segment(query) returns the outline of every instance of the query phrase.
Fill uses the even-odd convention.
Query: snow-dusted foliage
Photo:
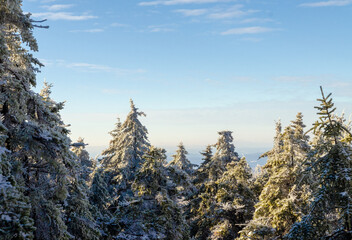
[[[109,175],[110,179],[108,184],[115,184],[116,187],[114,191],[125,190],[133,179],[135,171],[140,167],[143,162],[143,156],[150,145],[147,136],[148,132],[145,126],[142,125],[138,118],[140,116],[145,116],[144,112],[139,112],[132,100],[130,102],[131,106],[131,110],[124,123],[120,126],[118,122],[116,129],[110,133],[113,138],[108,149],[103,152],[104,156],[102,164]]]
[[[169,164],[169,166],[175,166],[186,172],[187,174],[192,175],[194,171],[193,167],[197,166],[193,164],[188,160],[186,155],[188,154],[182,142],[178,145],[178,148],[175,155],[173,155],[173,159]]]
[[[268,179],[265,183],[259,197],[259,201],[255,207],[255,212],[253,218],[241,233],[241,239],[248,239],[249,237],[253,239],[280,239],[288,232],[292,224],[300,219],[309,199],[309,191],[306,185],[296,186],[301,180],[302,164],[306,158],[309,149],[308,144],[308,140],[303,131],[304,125],[302,119],[302,114],[298,112],[297,118],[290,126],[286,128],[281,135],[278,130],[275,139],[273,149],[267,153],[269,157],[268,161],[264,167],[269,174]],[[276,141],[280,138],[280,144]]]
[[[46,84],[40,95],[30,89],[36,85],[36,73],[42,64],[29,52],[38,50],[36,41],[32,34],[34,21],[30,19],[30,14],[24,14],[21,8],[22,0],[0,0],[0,112],[3,117],[2,125],[6,129],[5,136],[6,140],[1,147],[6,148],[6,164],[9,169],[1,173],[13,187],[7,187],[1,200],[0,208],[9,213],[4,215],[0,228],[7,234],[6,229],[10,229],[15,239],[68,239],[74,237],[67,230],[65,215],[65,201],[68,195],[70,182],[75,178],[75,158],[70,149],[70,140],[67,135],[69,133],[60,117],[59,112],[63,107],[63,103],[57,103],[50,98],[50,85]]]
[[[188,239],[187,225],[182,215],[181,209],[178,206],[172,199],[172,194],[174,191],[175,184],[170,184],[167,167],[165,166],[166,160],[165,150],[153,147],[143,156],[144,161],[142,165],[137,171],[132,186],[133,195],[125,196],[121,201],[118,209],[120,220],[121,231],[116,237],[116,239],[176,239]]]
[[[293,225],[290,231],[286,236],[287,239],[352,239],[352,225],[351,204],[352,184],[351,180],[352,176],[351,159],[352,150],[351,145],[351,134],[349,130],[349,126],[346,126],[343,119],[337,117],[333,114],[335,110],[330,94],[325,97],[321,88],[322,95],[322,99],[318,99],[321,105],[317,107],[319,118],[312,129],[316,136],[311,151],[307,160],[308,167],[306,172],[314,177],[314,181],[311,182],[312,196],[308,211],[302,218]]]
[[[294,121],[282,131],[281,122],[277,123],[273,149],[260,156],[269,158],[255,179],[244,157],[240,159],[235,149],[231,131],[222,131],[216,144],[208,146],[202,154],[204,160],[198,169],[187,159],[187,151],[181,142],[171,162],[167,165],[165,150],[151,146],[148,140],[148,132],[139,119],[145,113],[138,111],[131,99],[131,110],[123,124],[119,119],[111,134],[112,138],[100,161],[91,160],[81,137],[76,143],[71,143],[68,130],[59,114],[65,104],[53,100],[50,96],[52,85],[45,82],[44,87],[39,94],[32,90],[36,85],[36,74],[43,65],[31,54],[39,49],[32,30],[43,21],[33,21],[30,14],[24,14],[21,8],[22,0],[0,0],[0,239],[29,240],[160,240],[231,240],[235,239],[268,240],[276,239],[295,240],[343,240],[352,239],[352,143],[351,124],[334,114],[335,109],[330,95],[325,97],[323,91],[318,108],[319,119],[313,126],[313,137],[311,143],[304,131],[303,117],[300,112]]]
[[[204,154],[205,160],[199,170],[201,171],[197,180],[198,192],[192,197],[189,208],[189,216],[191,224],[191,235],[197,239],[234,239],[242,228],[242,224],[249,220],[253,212],[254,200],[254,194],[250,188],[250,183],[252,175],[249,167],[245,159],[239,159],[232,142],[233,139],[230,131],[219,132],[220,137],[217,144],[215,145],[217,150],[213,156],[211,156],[211,149],[209,146]]]
[[[77,156],[78,160],[77,164],[78,168],[77,169],[79,174],[79,178],[83,179],[87,185],[89,181],[90,183],[90,176],[94,169],[96,162],[92,159],[90,158],[89,154],[85,148],[86,144],[84,143],[84,139],[80,138],[75,142],[76,143],[71,144],[72,148],[72,152]]]

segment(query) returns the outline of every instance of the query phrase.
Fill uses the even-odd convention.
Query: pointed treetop
[[[203,155],[203,159],[202,157],[203,163],[200,165],[202,166],[206,164],[211,161],[211,159],[213,155],[212,149],[213,145],[208,145],[204,151],[205,152],[200,152],[201,155]]]
[[[44,99],[48,99],[49,98],[51,93],[51,89],[53,86],[53,84],[49,83],[45,80],[44,79],[43,87],[40,93],[40,97],[41,95]]]
[[[228,163],[234,161],[239,161],[238,153],[236,151],[235,153],[235,148],[233,142],[232,131],[222,131],[217,133],[221,136],[219,136],[218,141],[215,145],[217,151],[216,152],[214,156],[214,157],[218,158],[224,163]]]
[[[188,154],[188,153],[184,146],[182,142],[180,142],[176,151],[176,154],[174,155],[173,156],[174,159],[169,163],[169,165],[176,166],[185,171],[189,174],[192,174],[194,170],[193,171],[193,167],[194,165],[188,160],[186,155]]]

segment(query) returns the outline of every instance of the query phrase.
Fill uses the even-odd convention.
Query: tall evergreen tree
[[[83,240],[95,239],[99,239],[100,235],[99,230],[92,213],[93,207],[90,203],[88,194],[89,194],[88,182],[92,171],[93,163],[90,158],[88,152],[84,149],[87,144],[85,144],[82,138],[79,138],[77,142],[71,145],[72,147],[72,152],[76,155],[75,174],[69,184],[68,193],[68,197],[66,200],[65,209],[64,207],[65,212],[66,224],[68,228],[69,233],[74,236],[78,237]]]
[[[84,139],[80,138],[78,138],[77,142],[71,145],[72,147],[72,152],[77,156],[79,168],[77,169],[79,172],[79,178],[84,180],[86,185],[90,182],[90,176],[94,169],[96,163],[91,159],[88,152],[85,148],[86,144],[84,143]]]
[[[152,240],[161,239],[188,239],[187,225],[182,215],[181,209],[177,205],[172,199],[171,195],[175,184],[170,183],[166,166],[165,167],[166,159],[165,150],[152,147],[144,156],[144,161],[142,165],[137,171],[132,186],[134,195],[124,199],[123,204],[119,204],[119,213],[121,217],[120,225],[122,229],[115,239],[148,239]]]
[[[245,221],[249,220],[253,211],[254,199],[254,195],[249,186],[251,177],[251,171],[244,158],[240,160],[233,144],[232,132],[228,131],[221,131],[217,144],[215,145],[217,150],[208,162],[202,166],[202,173],[203,183],[197,185],[200,187],[196,195],[194,195],[191,201],[190,206],[191,235],[198,239],[232,239],[238,235],[238,231],[242,228],[240,225],[245,223]],[[208,157],[210,154],[210,148],[208,148]]]
[[[348,128],[344,124],[342,120],[334,116],[335,108],[330,94],[325,96],[321,87],[322,99],[318,99],[320,106],[316,107],[318,110],[319,119],[314,125],[312,129],[318,136],[319,140],[315,142],[309,155],[307,172],[314,176],[315,182],[312,182],[313,193],[313,197],[309,207],[309,211],[302,217],[301,221],[297,221],[286,236],[287,239],[352,239],[352,227],[351,204],[352,184],[351,180],[352,176],[351,159],[352,150],[351,145],[351,135]]]
[[[269,170],[270,174],[259,197],[259,201],[256,205],[253,219],[242,232],[242,239],[252,238],[253,239],[281,239],[289,230],[292,224],[300,218],[309,198],[309,192],[305,186],[297,186],[302,172],[302,164],[306,159],[309,148],[308,143],[308,139],[304,134],[303,129],[305,126],[302,120],[302,114],[298,112],[297,118],[290,126],[285,129],[281,137],[280,146],[278,150],[276,140],[274,143],[274,147],[270,154],[271,157],[268,161],[265,167]]]
[[[118,191],[127,189],[134,177],[135,171],[140,167],[143,162],[143,156],[150,145],[147,136],[148,132],[145,126],[142,125],[138,118],[140,116],[145,116],[144,112],[139,112],[131,99],[131,110],[124,123],[120,126],[118,122],[116,129],[112,133],[113,139],[110,143],[109,148],[102,153],[106,154],[103,159],[102,162],[106,172],[110,173],[109,185],[113,186],[114,190]],[[113,195],[117,196],[115,191]]]
[[[189,160],[188,160],[186,155],[188,154],[188,153],[184,146],[182,142],[178,145],[178,148],[175,155],[173,155],[173,160],[168,164],[171,166],[176,166],[187,173],[187,174],[192,175],[194,171],[193,167],[197,165],[192,164]]]
[[[134,192],[132,188],[132,185],[135,180],[137,173],[143,164],[145,160],[143,157],[150,145],[147,136],[148,133],[146,127],[142,125],[138,118],[140,116],[145,116],[144,112],[139,112],[131,99],[131,110],[123,124],[117,123],[115,129],[110,133],[113,138],[110,142],[109,148],[103,152],[104,156],[102,160],[102,166],[103,172],[96,171],[97,175],[93,178],[93,182],[91,188],[91,200],[96,201],[95,206],[102,205],[108,208],[108,215],[105,215],[105,220],[111,216],[109,225],[104,228],[108,229],[107,236],[117,236],[118,233],[124,229],[121,221],[125,221],[119,210],[126,208],[124,204],[134,197]],[[108,196],[109,202],[105,204],[101,201],[104,196],[98,196],[95,191],[104,192],[102,180],[103,180],[108,187],[109,197]],[[114,227],[117,223],[121,227]]]
[[[33,220],[30,216],[30,205],[28,197],[25,197],[23,193],[23,188],[16,183],[16,179],[12,176],[11,172],[12,166],[8,159],[8,155],[10,152],[4,147],[6,139],[7,139],[5,126],[0,122],[0,159],[0,239],[33,239],[33,232],[35,229],[33,226]]]
[[[203,161],[197,170],[196,170],[194,179],[193,181],[196,187],[197,186],[199,189],[201,184],[202,185],[208,177],[207,171],[208,165],[210,163],[213,156],[212,149],[212,145],[208,145],[206,148],[201,154],[203,157]]]
[[[32,32],[35,25],[29,14],[23,14],[21,7],[22,0],[7,1],[8,0],[0,0],[0,75],[1,80],[0,93],[0,111],[3,116],[3,125],[6,129],[6,139],[3,146],[9,151],[5,160],[9,163],[11,176],[7,176],[11,183],[19,192],[18,199],[24,202],[32,220],[28,220],[28,229],[33,221],[35,228],[33,234],[25,234],[27,239],[33,238],[38,239],[67,239],[71,237],[64,220],[64,203],[67,197],[69,180],[74,174],[74,156],[69,148],[70,140],[67,135],[69,133],[62,121],[59,112],[64,105],[51,100],[49,96],[50,90],[44,91],[39,95],[30,89],[36,85],[36,74],[42,65],[30,52],[39,50]],[[27,220],[24,213],[22,222]],[[27,47],[23,47],[24,43]]]
[[[273,148],[270,150],[261,155],[259,158],[263,158],[267,157],[267,161],[265,165],[261,167],[260,166],[260,171],[259,171],[257,176],[255,176],[254,186],[254,190],[258,198],[270,176],[272,167],[271,163],[277,162],[280,156],[280,154],[283,150],[283,146],[282,148],[283,142],[282,127],[281,122],[282,121],[278,120],[275,125],[275,132]]]

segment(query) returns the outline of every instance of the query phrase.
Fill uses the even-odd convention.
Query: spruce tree
[[[228,131],[222,131],[215,146],[217,150],[210,160],[206,159],[207,163],[201,165],[201,177],[203,181],[196,184],[199,188],[198,192],[192,197],[189,208],[189,216],[191,224],[191,235],[197,239],[232,239],[236,237],[241,229],[241,224],[250,219],[253,210],[254,200],[254,194],[250,188],[250,183],[252,175],[249,167],[244,158],[240,160],[233,144],[232,132]],[[211,155],[209,146],[206,157]]]
[[[1,80],[0,93],[0,112],[3,117],[3,125],[6,129],[6,139],[3,146],[9,151],[6,157],[11,175],[6,177],[19,193],[17,200],[25,203],[18,208],[21,213],[24,205],[30,213],[30,219],[26,220],[25,213],[17,215],[25,217],[20,222],[28,222],[28,230],[32,221],[35,229],[32,234],[20,232],[17,236],[25,234],[29,240],[32,236],[36,239],[67,239],[71,237],[66,226],[64,216],[64,205],[68,192],[69,179],[74,176],[74,156],[70,150],[70,140],[67,135],[69,133],[61,119],[59,112],[63,107],[63,103],[57,103],[48,97],[49,91],[44,91],[39,95],[30,89],[36,85],[36,74],[42,65],[37,59],[32,56],[31,51],[38,51],[38,46],[32,32],[35,25],[29,14],[23,14],[21,7],[22,1],[18,0],[11,1],[0,0],[0,75]]]
[[[93,162],[90,160],[89,153],[84,149],[87,144],[85,144],[82,138],[79,138],[77,142],[72,144],[72,152],[76,155],[75,174],[71,179],[68,189],[68,197],[66,200],[65,209],[64,207],[65,212],[66,224],[68,228],[68,232],[72,235],[78,237],[83,240],[95,239],[99,239],[100,235],[99,230],[92,213],[93,207],[89,201],[89,190],[88,186],[89,182],[90,174],[92,172]]]
[[[106,182],[104,169],[100,166],[96,166],[90,177],[92,179],[89,188],[89,201],[92,207],[92,215],[95,221],[99,228],[101,236],[101,239],[107,239],[107,240],[111,239],[112,235],[118,231],[119,229],[117,221],[113,216],[114,212],[110,212],[108,208],[111,203],[111,197],[108,190],[108,186]]]
[[[192,164],[189,160],[188,160],[186,155],[188,154],[188,153],[184,146],[182,142],[178,145],[178,148],[175,155],[173,155],[173,159],[169,164],[169,166],[176,166],[191,176],[192,175],[194,171],[193,167],[197,165]]]
[[[133,196],[126,197],[119,206],[119,215],[122,217],[120,223],[121,231],[114,239],[148,239],[152,240],[161,239],[188,239],[187,225],[182,215],[181,209],[177,205],[172,199],[171,195],[175,184],[170,183],[167,170],[165,150],[156,148],[152,146],[149,151],[145,154],[143,163],[136,173],[132,186]]]
[[[115,129],[110,133],[113,137],[108,148],[103,152],[104,156],[101,161],[102,165],[102,171],[99,170],[95,172],[92,183],[90,199],[96,207],[101,206],[108,209],[107,213],[99,209],[101,217],[100,221],[106,230],[105,234],[109,237],[116,236],[124,229],[122,222],[125,221],[121,214],[120,210],[125,208],[124,204],[134,197],[135,195],[132,189],[132,185],[136,177],[136,173],[140,168],[145,160],[143,157],[150,145],[147,136],[148,132],[145,126],[142,125],[138,118],[140,116],[145,116],[144,112],[139,112],[131,99],[131,110],[123,124],[117,123]],[[107,186],[109,197],[105,197],[105,184]],[[103,203],[106,198],[110,202]],[[101,192],[103,195],[97,195]]]
[[[22,187],[16,184],[15,178],[12,176],[11,172],[12,166],[8,159],[9,150],[4,147],[7,138],[6,133],[6,127],[0,122],[0,170],[0,239],[33,239],[33,232],[35,229],[33,226],[33,220],[30,216],[30,205],[28,197],[24,196]]]
[[[260,171],[258,172],[257,176],[255,176],[254,186],[254,190],[258,198],[269,178],[271,174],[272,165],[271,163],[277,162],[281,152],[282,152],[283,148],[282,147],[283,143],[282,136],[283,138],[282,131],[282,127],[281,122],[282,121],[278,120],[275,125],[275,135],[273,141],[273,148],[260,156],[259,159],[267,157],[267,161],[265,165],[259,168]]]
[[[263,188],[259,197],[259,201],[256,205],[253,219],[242,232],[242,239],[252,238],[253,239],[281,239],[289,230],[292,224],[302,217],[302,212],[307,204],[309,197],[309,192],[306,186],[296,186],[299,182],[302,171],[302,164],[306,159],[309,148],[308,143],[308,139],[304,134],[303,129],[305,126],[302,120],[302,114],[298,112],[297,118],[290,126],[285,129],[281,136],[280,150],[278,151],[276,142],[274,142],[274,148],[271,152],[270,157],[265,167],[269,170],[270,174],[268,179]]]
[[[349,129],[342,120],[334,115],[335,108],[330,94],[326,97],[321,87],[322,99],[318,99],[320,106],[316,107],[318,110],[319,119],[313,126],[312,130],[319,138],[312,147],[307,163],[308,164],[307,173],[313,175],[315,180],[312,184],[313,191],[311,200],[308,211],[302,218],[293,225],[290,231],[286,236],[287,239],[352,239],[351,203],[352,185],[351,179],[352,175],[351,160],[352,149],[351,146],[351,135]]]
[[[130,102],[131,106],[131,110],[124,123],[120,126],[118,122],[116,129],[111,134],[113,138],[108,149],[103,152],[105,156],[102,160],[102,165],[103,165],[108,178],[108,185],[110,185],[110,192],[112,197],[116,198],[119,191],[123,191],[128,189],[135,176],[133,175],[143,162],[143,156],[150,145],[147,136],[148,132],[145,126],[142,125],[138,118],[140,116],[145,116],[144,112],[139,112],[132,100]]]
[[[76,142],[76,143],[71,144],[72,148],[72,152],[77,156],[79,168],[77,169],[79,172],[79,178],[84,180],[84,181],[86,185],[91,181],[90,176],[94,169],[96,163],[91,159],[88,152],[85,148],[86,144],[84,142],[84,138],[83,140],[80,136]]]

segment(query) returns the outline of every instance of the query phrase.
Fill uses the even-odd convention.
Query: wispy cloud
[[[309,83],[313,82],[317,80],[317,76],[279,76],[274,78],[275,81],[287,83]],[[320,77],[321,79],[321,76]]]
[[[168,27],[170,26],[164,25],[150,25],[152,26],[148,26],[148,32],[155,32],[153,33],[162,32],[171,32],[175,31],[175,29]]]
[[[48,5],[42,6],[44,8],[48,10],[49,11],[58,11],[71,8],[75,5],[72,4],[58,4],[49,6]]]
[[[78,62],[80,63],[73,63],[65,64],[66,67],[73,68],[79,70],[91,72],[103,72],[107,73],[124,74],[131,74],[142,73],[146,72],[142,69],[125,69],[113,67],[105,65],[94,64],[88,63]]]
[[[250,34],[254,34],[270,32],[278,30],[278,29],[263,27],[257,26],[252,27],[236,28],[235,28],[227,30],[228,31],[221,32],[221,35],[239,35]]]
[[[330,0],[328,1],[312,2],[300,4],[301,7],[324,7],[341,6],[346,6],[352,4],[352,0]]]
[[[120,96],[120,94],[127,95],[135,95],[139,93],[140,93],[140,91],[134,90],[129,90],[113,89],[103,89],[100,91],[104,94],[115,95],[119,94]]]
[[[144,6],[148,6],[165,5],[171,5],[190,4],[201,4],[210,3],[229,2],[233,0],[158,0],[156,1],[147,1],[141,2],[137,5]]]
[[[78,21],[93,19],[96,19],[97,17],[98,16],[88,15],[76,15],[72,13],[68,12],[44,12],[40,13],[34,13],[33,12],[32,17],[37,18],[43,18],[51,20],[59,20]]]
[[[241,20],[241,23],[246,23],[244,24],[251,23],[264,23],[269,22],[273,22],[275,21],[269,18],[248,18],[246,19]]]
[[[128,27],[129,25],[128,24],[124,24],[115,22],[115,23],[110,24],[111,27]]]
[[[98,33],[103,32],[106,30],[102,28],[97,28],[93,29],[79,30],[73,30],[69,32],[78,32],[93,33]]]
[[[206,14],[209,11],[206,9],[180,9],[173,11],[176,12],[183,14],[185,16],[198,16]]]
[[[216,19],[220,19],[237,18],[242,17],[255,12],[259,12],[256,10],[246,10],[248,11],[243,10],[242,11],[243,5],[236,5],[229,8],[222,10],[218,10],[215,12],[208,15],[209,18]]]

